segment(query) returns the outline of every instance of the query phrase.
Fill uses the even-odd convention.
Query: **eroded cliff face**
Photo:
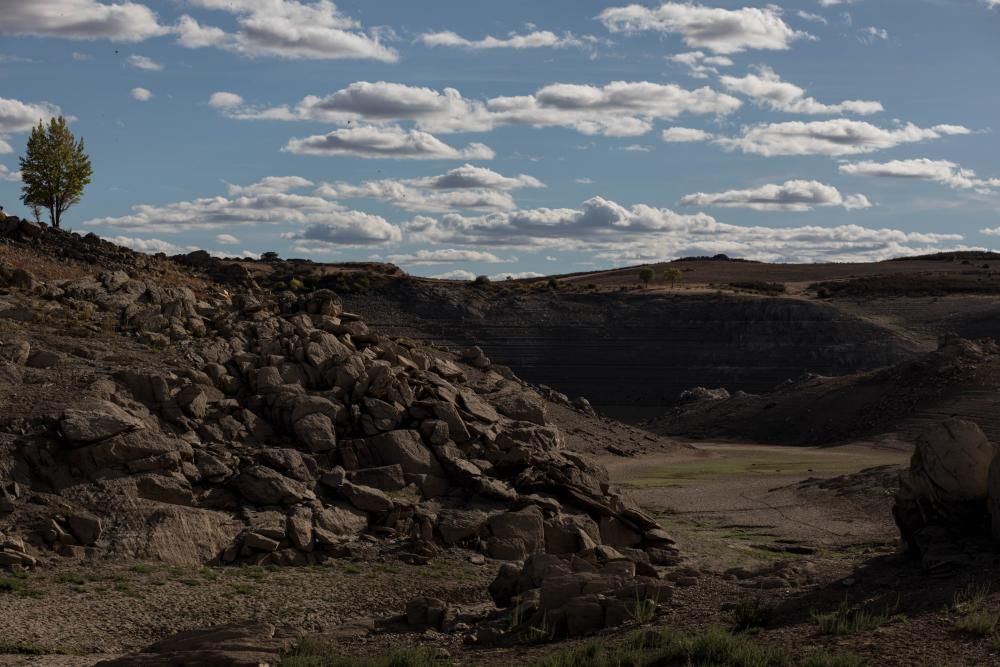
[[[724,387],[731,391],[764,392],[787,380],[808,373],[838,375],[885,366],[912,356],[917,351],[911,342],[864,319],[847,316],[824,304],[785,298],[758,298],[700,294],[652,295],[617,293],[516,292],[498,287],[437,287],[401,282],[372,293],[349,296],[345,305],[391,333],[452,345],[478,344],[498,363],[511,366],[521,377],[552,387],[571,396],[585,395],[600,412],[628,420],[660,414],[665,406],[673,405],[682,391],[695,386]]]

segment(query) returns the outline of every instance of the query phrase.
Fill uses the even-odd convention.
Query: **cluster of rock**
[[[566,448],[560,430],[549,422],[545,399],[475,347],[457,356],[404,339],[388,339],[372,331],[359,316],[344,312],[340,299],[331,291],[265,293],[250,289],[196,293],[181,285],[166,287],[119,270],[71,280],[38,281],[29,275],[5,282],[23,291],[22,307],[51,316],[84,312],[104,330],[124,332],[151,354],[142,363],[95,371],[93,380],[55,414],[43,415],[11,438],[20,463],[0,467],[0,525],[16,525],[29,544],[3,548],[27,563],[44,550],[79,556],[110,552],[175,561],[303,565],[352,554],[378,543],[413,564],[424,562],[443,548],[466,548],[498,560],[548,564],[548,570],[606,584],[580,583],[580,596],[601,595],[602,625],[624,618],[620,606],[606,600],[628,600],[636,588],[655,590],[656,565],[676,564],[678,552],[654,520],[610,486],[606,471]],[[7,493],[11,484],[73,501],[52,511],[28,510],[22,494]],[[11,366],[29,364],[37,352],[25,343],[4,346]],[[509,591],[525,604],[544,583],[537,572]],[[96,515],[115,510],[124,518],[102,524]]]
[[[476,641],[493,643],[503,636],[515,638],[542,632],[551,637],[581,636],[636,620],[647,621],[660,605],[669,603],[674,586],[660,578],[657,570],[651,566],[650,556],[642,550],[624,548],[619,550],[603,544],[575,554],[535,553],[525,560],[523,565],[504,564],[489,590],[495,604],[509,611],[491,623],[483,624],[477,629]],[[672,548],[673,543],[662,531],[657,531],[661,547]]]
[[[923,567],[931,573],[947,575],[970,561],[970,554],[990,540],[1000,544],[1000,459],[996,445],[991,443],[975,423],[955,418],[951,418],[926,430],[917,441],[909,469],[901,474],[900,487],[893,509],[893,514],[902,536],[912,553],[921,559]]]

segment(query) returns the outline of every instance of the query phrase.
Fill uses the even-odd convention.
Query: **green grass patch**
[[[845,600],[836,610],[824,613],[813,612],[812,616],[817,625],[819,635],[848,635],[875,629],[888,623],[895,618],[898,607],[898,599],[894,605],[890,605],[880,610],[876,610],[853,606]]]
[[[436,667],[441,664],[430,651],[415,649],[407,649],[399,650],[385,656],[369,658],[341,655],[334,645],[318,640],[306,639],[301,641],[295,649],[281,660],[282,667]]]
[[[774,614],[774,605],[758,597],[740,599],[732,611],[732,630],[742,632],[764,628],[769,624]]]
[[[9,593],[22,596],[33,597],[38,597],[42,594],[30,586],[26,575],[22,573],[16,573],[8,577],[0,577],[0,593]]]
[[[57,654],[59,652],[32,644],[4,640],[0,640],[0,655],[40,656]]]

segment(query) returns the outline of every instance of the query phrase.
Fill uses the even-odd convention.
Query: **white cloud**
[[[173,203],[162,206],[144,205],[135,206],[131,215],[88,220],[85,225],[125,229],[150,233],[176,233],[189,230],[230,229],[237,226],[253,226],[263,224],[295,224],[307,226],[304,231],[287,233],[286,239],[314,241],[316,247],[339,245],[376,245],[398,241],[401,236],[399,228],[378,216],[348,209],[337,203],[321,197],[297,194],[290,191],[312,182],[296,177],[274,177],[249,186],[230,186],[231,197],[211,197]]]
[[[389,179],[370,181],[357,185],[341,182],[321,186],[317,193],[324,197],[340,199],[369,198],[385,201],[405,210],[423,212],[445,212],[459,209],[512,210],[517,207],[509,191],[521,188],[541,188],[546,186],[538,179],[523,174],[515,177],[507,177],[488,169],[467,164],[437,176],[401,180]]]
[[[314,186],[313,181],[297,176],[268,176],[257,182],[247,186],[228,184],[228,193],[232,196],[261,196],[282,194],[294,190],[304,189]]]
[[[541,273],[528,271],[523,271],[521,272],[500,273],[489,276],[490,280],[496,282],[496,281],[513,280],[544,277],[546,275]]]
[[[579,184],[586,185],[590,185],[594,182],[591,178],[587,177],[582,177],[584,178],[579,178],[575,179],[575,182]]]
[[[983,179],[978,177],[975,171],[963,168],[956,163],[944,160],[924,159],[895,160],[882,163],[870,161],[840,164],[839,171],[845,174],[876,177],[926,180],[941,183],[957,189],[985,189],[1000,188],[1000,178]]]
[[[136,100],[142,102],[146,102],[153,98],[153,93],[149,90],[145,88],[140,87],[136,87],[131,90],[131,96]]]
[[[36,103],[28,103],[13,99],[0,98],[0,138],[6,134],[25,132],[29,131],[41,121],[46,121],[63,114],[59,107],[46,102]]]
[[[215,236],[215,241],[221,245],[236,245],[240,244],[240,240],[236,237],[232,235],[228,234],[220,234]]]
[[[618,261],[648,261],[673,258],[683,255],[724,253],[747,258],[771,261],[824,261],[873,260],[940,249],[944,244],[962,240],[962,235],[908,232],[894,229],[872,229],[856,225],[785,227],[742,226],[723,223],[704,213],[682,215],[670,210],[641,205],[626,207],[597,196],[585,202],[581,209],[535,209],[470,217],[451,214],[436,218],[417,216],[403,227],[411,242],[439,243],[454,246],[539,249],[544,248],[598,251],[597,258]]]
[[[74,61],[81,62],[92,60],[92,56],[86,53],[74,51],[71,56]]]
[[[818,0],[820,6],[824,7],[828,7],[846,4],[853,4],[861,0]]]
[[[876,40],[889,40],[889,34],[887,30],[873,26],[870,26],[859,31],[859,40],[865,43],[871,44]]]
[[[417,130],[405,130],[396,126],[361,126],[335,130],[325,135],[315,135],[304,138],[292,138],[282,150],[293,154],[324,156],[347,155],[370,159],[416,159],[489,160],[495,158],[495,153],[486,144],[472,143],[464,148],[458,149],[446,144],[429,133]]]
[[[550,31],[536,31],[526,34],[510,33],[506,38],[497,38],[489,35],[479,40],[470,40],[450,31],[422,33],[418,39],[424,45],[430,47],[455,47],[473,50],[508,49],[563,48],[583,48],[592,45],[600,41],[591,36],[578,37],[568,32],[560,36]]]
[[[822,155],[837,156],[875,152],[903,144],[920,142],[945,136],[967,134],[971,132],[968,128],[952,125],[937,125],[930,128],[922,128],[910,123],[891,129],[883,129],[862,121],[842,119],[823,121],[803,122],[799,121],[756,125],[744,129],[742,136],[733,138],[719,138],[714,141],[728,149],[768,156],[791,155]]]
[[[414,253],[388,255],[387,260],[393,263],[403,265],[429,265],[461,262],[502,263],[515,262],[518,258],[509,258],[505,259],[489,252],[471,250],[451,249],[441,249],[439,250],[420,250]]]
[[[107,39],[114,41],[137,42],[166,33],[167,29],[159,25],[156,14],[143,4],[128,1],[109,4],[95,0],[6,0],[0,8],[0,33],[7,34],[85,40]]]
[[[827,24],[828,23],[827,19],[820,15],[802,10],[800,10],[796,13],[799,18],[806,20],[823,24]]]
[[[126,64],[130,67],[147,71],[154,71],[158,72],[163,70],[164,66],[147,57],[133,54],[126,59]]]
[[[980,230],[981,234],[989,236],[1000,236],[1000,227],[995,228],[985,228]],[[996,6],[1000,6],[1000,0],[993,0]]]
[[[987,7],[992,8],[1000,8],[1000,0],[984,0]]]
[[[21,171],[11,171],[6,165],[0,164],[0,181],[19,182],[21,181]],[[0,153],[3,153],[2,147],[0,147]]]
[[[821,103],[811,97],[806,97],[803,89],[791,83],[785,82],[768,66],[757,67],[755,72],[741,78],[730,76],[720,76],[720,81],[726,89],[746,95],[754,100],[757,105],[777,111],[804,114],[828,114],[851,113],[869,115],[883,111],[883,105],[876,101],[848,100],[833,105]]]
[[[669,60],[686,66],[689,70],[689,74],[695,78],[704,79],[719,73],[717,67],[728,67],[734,64],[733,60],[726,56],[722,56],[718,55],[712,56],[706,54],[702,51],[691,51],[670,56]]]
[[[212,94],[209,100],[209,105],[218,109],[228,109],[240,107],[244,104],[244,99],[239,95],[232,93],[220,91]]]
[[[638,136],[650,131],[654,120],[669,120],[686,113],[722,115],[736,111],[742,105],[738,99],[705,87],[691,91],[672,84],[615,81],[602,87],[578,84],[555,84],[544,87],[532,95],[526,96],[493,98],[488,102],[490,111],[500,124],[516,124],[537,127],[566,126],[588,135],[602,134],[609,136]]]
[[[2,138],[0,138],[0,154],[8,154],[13,153],[13,149],[11,145]]]
[[[734,190],[718,193],[697,193],[686,195],[679,202],[686,206],[714,206],[736,208],[745,208],[761,211],[781,211],[802,212],[811,210],[815,207],[843,206],[847,210],[871,207],[870,201],[863,195],[842,195],[837,188],[816,181],[791,180],[780,184],[768,184],[752,189]]]
[[[148,239],[118,235],[120,236],[109,237],[105,239],[117,245],[126,247],[136,251],[149,254],[164,253],[168,255],[184,254],[199,249],[193,246],[180,246],[164,240],[154,238]]]
[[[661,137],[664,142],[676,143],[691,142],[698,142],[707,141],[713,138],[712,134],[699,129],[679,127],[674,127],[666,129],[662,132]]]
[[[651,152],[653,149],[649,146],[638,144],[631,144],[623,147],[621,150],[628,152]]]
[[[432,276],[431,277],[436,279],[449,280],[472,281],[478,276],[475,273],[461,269],[450,271],[445,273]]]
[[[344,124],[359,120],[373,125],[412,121],[418,129],[433,133],[484,132],[505,125],[525,125],[535,127],[568,127],[589,135],[632,136],[647,133],[654,121],[673,119],[685,113],[723,115],[736,111],[742,104],[737,98],[705,87],[690,91],[674,84],[614,81],[604,86],[572,84],[554,84],[546,86],[529,95],[492,98],[484,102],[465,98],[455,89],[447,88],[442,91],[387,82],[356,82],[326,97],[307,96],[293,108],[286,106],[263,108],[242,105],[229,107],[224,112],[230,117],[243,120],[311,121]]]
[[[739,53],[749,49],[782,50],[790,48],[792,42],[808,37],[808,33],[794,30],[782,20],[780,9],[771,4],[763,8],[744,7],[736,10],[714,8],[688,3],[666,2],[656,9],[634,4],[622,7],[613,7],[603,10],[598,17],[611,32],[655,31],[663,33],[680,34],[687,46],[698,49],[702,48],[723,54]]]
[[[341,13],[332,1],[319,0],[309,3],[296,0],[187,0],[190,4],[202,8],[226,11],[236,15],[238,30],[232,34],[214,26],[203,26],[190,16],[183,16],[175,27],[180,45],[189,48],[220,48],[248,57],[270,56],[291,59],[371,59],[387,62],[397,62],[398,52],[383,44],[377,31],[363,32],[359,23]]]

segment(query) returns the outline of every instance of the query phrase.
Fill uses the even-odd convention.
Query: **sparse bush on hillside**
[[[654,270],[650,267],[643,267],[639,272],[639,278],[646,288],[648,286],[655,276]]]
[[[551,289],[559,289],[561,283],[555,278],[550,278],[547,282],[547,287]]]
[[[280,257],[277,252],[272,251],[268,251],[261,254],[260,261],[267,263],[273,263],[281,261]]]
[[[683,279],[683,272],[677,268],[672,267],[665,270],[663,274],[663,279],[667,282],[669,282],[672,289],[677,285],[675,284]]]
[[[477,286],[483,286],[487,285],[491,283],[491,281],[489,277],[485,275],[479,275],[474,279],[473,284]]]

